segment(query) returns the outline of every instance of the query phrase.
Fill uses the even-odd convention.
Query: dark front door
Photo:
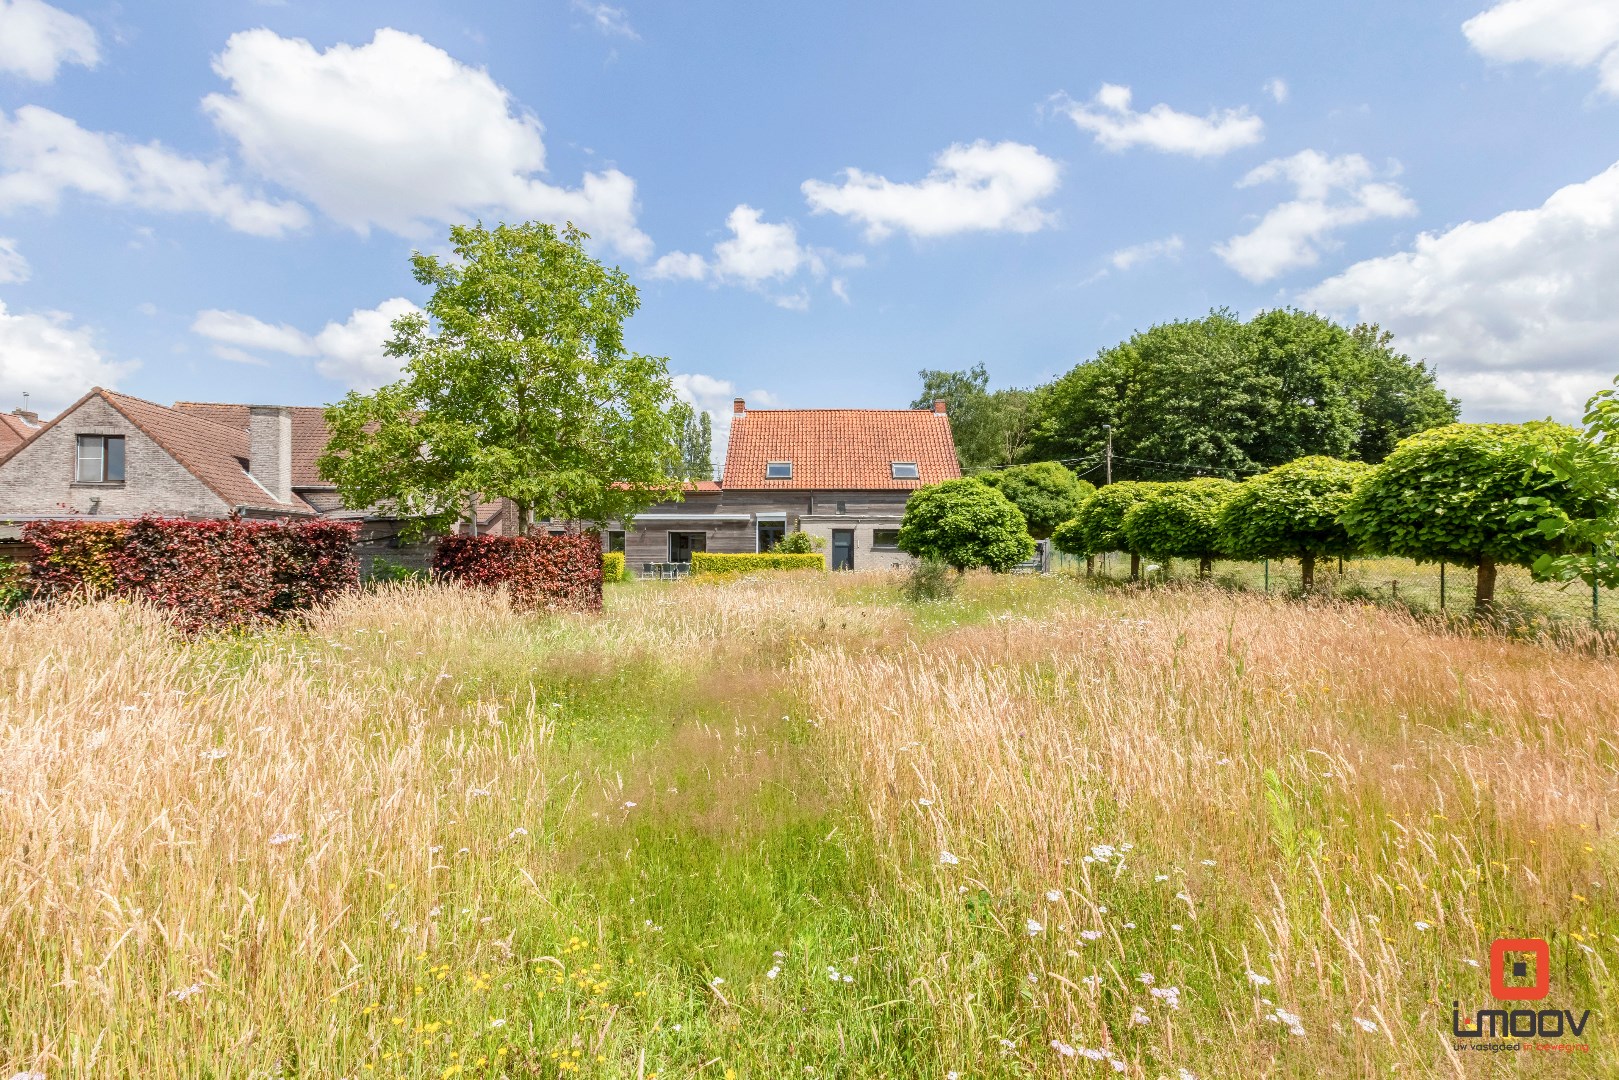
[[[831,569],[836,570],[852,570],[853,563],[854,531],[847,529],[836,529],[832,531],[831,556]]]
[[[669,537],[669,561],[673,563],[690,563],[692,553],[706,551],[706,534],[699,532],[670,532]]]

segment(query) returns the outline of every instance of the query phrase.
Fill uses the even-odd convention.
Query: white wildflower
[[[1063,895],[1060,889],[1051,889],[1046,892],[1046,898],[1049,902],[1054,903],[1061,902]]]
[[[926,808],[933,805],[932,800],[925,798],[918,798],[917,801],[918,806]]]
[[[1094,989],[1099,987],[1102,982],[1102,976],[1093,974],[1082,978],[1081,983]]]
[[[959,864],[959,858],[947,850],[940,850],[940,864],[945,865],[953,866]]]
[[[849,974],[844,974],[842,977],[842,982],[846,984],[850,984],[854,982],[854,977]]]
[[[1167,874],[1156,874],[1154,880],[1160,883],[1165,882],[1169,879]]]
[[[228,756],[228,751],[221,748],[212,748],[203,751],[198,755],[202,760],[209,761],[215,761],[223,759]]]
[[[1134,1007],[1130,1020],[1131,1024],[1141,1026],[1147,1025],[1151,1023],[1151,1017],[1138,1005]]]
[[[475,797],[489,797],[491,794],[491,790],[477,787],[470,787],[467,791],[468,798]]]
[[[1213,867],[1217,865],[1215,861],[1211,859],[1201,860],[1201,865],[1208,867]]]
[[[1463,963],[1476,968],[1480,967],[1479,963],[1476,959],[1470,958],[1462,958]]]
[[[711,979],[710,985],[716,987],[723,985],[725,980],[722,977],[716,976]]]
[[[1171,929],[1176,932],[1182,932],[1184,928],[1181,924],[1171,924]]]
[[[1413,924],[1416,929],[1424,932],[1432,929],[1431,924],[1417,919]]]
[[[1091,848],[1091,854],[1099,861],[1105,861],[1113,857],[1117,854],[1116,850],[1110,845],[1096,845]]]
[[[1166,987],[1156,987],[1150,988],[1149,993],[1153,998],[1163,1001],[1168,1007],[1174,1010],[1179,1010],[1179,998],[1180,992],[1177,987],[1170,986]]]
[[[510,832],[507,839],[510,840],[529,835],[526,828],[519,826]]]
[[[168,996],[172,999],[178,1002],[183,1002],[193,996],[203,993],[204,987],[199,983],[195,983],[190,986],[174,990],[169,992]]]
[[[1253,986],[1267,986],[1271,985],[1271,979],[1250,969],[1246,971],[1246,976]]]
[[[1125,922],[1123,925],[1125,929],[1133,930],[1136,929],[1136,924],[1133,922]]]
[[[1071,1057],[1075,1056],[1076,1052],[1075,1048],[1054,1038],[1049,1045],[1064,1057]]]
[[[627,801],[623,803],[623,807],[627,809],[632,809],[637,807],[637,803],[633,801]]]
[[[503,1018],[498,1018],[490,1021],[489,1026],[492,1029],[497,1029],[507,1025],[507,1020]]]
[[[1039,976],[1033,972],[1028,972],[1026,976],[1027,981],[1032,984],[1037,984],[1039,981]]]
[[[1137,980],[1146,986],[1150,986],[1155,982],[1155,978],[1153,974],[1149,972],[1143,972],[1137,975]]]
[[[1039,935],[1044,929],[1043,925],[1034,919],[1030,918],[1026,920],[1025,927],[1027,933],[1031,936]]]
[[[1374,1034],[1379,1031],[1379,1027],[1376,1022],[1358,1017],[1353,1017],[1354,1021],[1364,1032]]]
[[[1180,1068],[1178,1071],[1178,1080],[1197,1080],[1196,1075],[1186,1068]]]
[[[1086,930],[1080,932],[1079,936],[1084,939],[1090,941],[1100,940],[1103,936],[1102,931],[1092,929]]]
[[[299,834],[295,832],[277,832],[269,838],[268,843],[272,846],[280,846],[294,841],[298,839]]]

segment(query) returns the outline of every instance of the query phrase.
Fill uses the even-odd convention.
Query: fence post
[[[1440,568],[1439,605],[1443,613],[1446,609],[1446,564],[1441,560]]]
[[[1267,594],[1270,590],[1269,561],[1267,557],[1264,561],[1264,587]]]

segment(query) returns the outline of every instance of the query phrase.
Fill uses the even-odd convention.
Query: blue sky
[[[321,403],[391,376],[378,347],[389,318],[424,298],[407,271],[411,250],[440,248],[450,221],[575,217],[643,289],[631,347],[668,357],[684,391],[723,414],[733,393],[759,404],[903,406],[915,395],[917,369],[986,363],[997,386],[1042,382],[1141,327],[1227,305],[1246,314],[1288,302],[1390,326],[1408,351],[1432,360],[1469,419],[1568,418],[1619,369],[1619,7],[1615,0],[1427,0],[1423,3],[650,4],[555,0],[520,3],[0,3],[0,407],[29,400],[47,414],[98,381],[149,398]]]

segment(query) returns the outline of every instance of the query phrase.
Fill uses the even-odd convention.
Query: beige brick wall
[[[161,448],[103,400],[94,396],[76,411],[40,435],[0,467],[0,519],[9,514],[55,514],[67,508],[80,513],[138,516],[150,512],[169,515],[224,516],[230,508]],[[126,443],[125,483],[93,486],[74,482],[77,434],[125,435]]]

